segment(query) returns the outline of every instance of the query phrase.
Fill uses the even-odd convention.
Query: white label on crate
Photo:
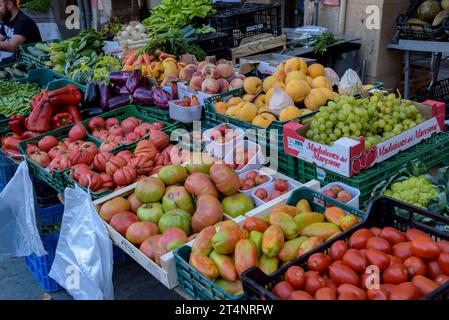
[[[316,170],[317,175],[317,179],[321,181],[324,181],[326,177],[326,171],[321,168],[317,167]]]
[[[252,32],[250,31],[260,30],[264,28],[264,24],[258,24],[256,25],[250,26],[246,28],[246,32]]]
[[[303,151],[303,142],[299,140],[289,137],[288,138],[288,147],[291,149],[301,152]]]

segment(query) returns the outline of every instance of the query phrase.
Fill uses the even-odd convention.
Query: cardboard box
[[[172,289],[178,285],[178,281],[175,260],[172,252],[167,253],[161,257],[161,267],[152,260],[146,256],[136,247],[114,229],[107,223],[103,221],[105,226],[108,231],[113,243],[119,247],[146,270],[165,286],[169,289]],[[262,206],[256,208],[243,216],[232,219],[237,222],[241,221],[262,211],[267,208],[275,206],[284,202],[288,199],[292,192],[291,191],[269,202]],[[137,183],[134,184],[110,194],[103,198],[99,199],[94,202],[97,212],[99,212],[102,204],[116,197],[126,197],[133,193]],[[263,172],[276,178],[285,179],[299,187],[303,185],[301,183],[265,167],[260,169]],[[319,191],[320,185],[318,181],[313,180],[305,185]],[[224,219],[231,219],[230,216],[225,215]],[[191,242],[186,245],[191,245]]]
[[[310,124],[302,125],[297,122],[292,121],[284,125],[284,148],[287,153],[308,162],[316,164],[317,166],[337,173],[347,177],[351,177],[363,170],[371,167],[415,145],[437,133],[444,131],[445,107],[444,103],[432,101],[426,101],[425,104],[419,103],[414,103],[427,120],[410,129],[388,139],[365,151],[365,137],[361,137],[358,141],[347,138],[341,138],[335,142],[333,146],[324,145],[307,138],[306,135]]]
[[[294,57],[295,56],[291,56],[273,53],[266,53],[268,54],[263,54],[241,58],[240,59],[240,73],[246,74],[256,69],[263,74],[271,75],[275,73],[280,63]],[[312,64],[316,60],[307,58],[303,58],[308,64]]]

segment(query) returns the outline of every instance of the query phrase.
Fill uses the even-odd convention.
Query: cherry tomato
[[[359,277],[355,271],[348,267],[342,264],[340,265],[336,265],[334,264],[329,267],[329,274],[331,278],[335,283],[338,286],[342,284],[347,283],[355,285],[358,285],[360,280]]]
[[[412,283],[417,287],[420,294],[420,296],[424,296],[430,293],[435,290],[439,287],[438,283],[428,278],[421,275],[417,275],[412,278]]]
[[[367,266],[367,261],[364,255],[358,250],[354,249],[351,249],[347,251],[343,257],[343,264],[349,267],[355,271],[356,272],[364,272]]]
[[[390,300],[414,300],[418,299],[419,295],[419,291],[418,290],[414,284],[410,282],[405,282],[396,286],[395,286],[391,293],[389,297]]]
[[[437,261],[440,268],[444,274],[449,275],[449,252],[444,252],[440,254]]]
[[[368,265],[374,265],[378,267],[381,273],[382,272],[388,267],[388,266],[390,262],[388,255],[381,251],[374,249],[368,249],[366,253],[366,257],[368,262]]]
[[[358,300],[366,300],[367,298],[366,292],[358,287],[354,285],[350,284],[343,284],[338,287],[337,293],[340,295],[344,293],[348,293],[349,292],[354,294],[357,296]]]
[[[274,288],[273,287],[272,293],[280,299],[283,300],[287,300],[289,296],[294,290],[289,283],[285,281],[280,281],[282,282],[277,283]]]
[[[381,237],[386,240],[392,245],[406,241],[406,238],[404,234],[398,230],[392,227],[387,227],[383,228],[381,233],[380,236]]]
[[[382,276],[382,280],[384,283],[399,284],[407,281],[408,277],[408,274],[406,268],[401,264],[394,264],[390,266],[383,272]]]
[[[365,249],[366,247],[366,243],[369,238],[374,237],[373,233],[370,230],[366,229],[362,229],[358,230],[352,234],[349,240],[349,247],[353,249]]]
[[[404,261],[405,260],[413,255],[411,252],[411,247],[412,243],[410,242],[404,242],[396,244],[392,247],[392,254],[397,257]]]
[[[427,271],[426,265],[423,260],[417,257],[409,257],[411,258],[407,258],[404,262],[404,265],[410,278],[414,277],[416,275],[425,275]]]
[[[312,297],[309,293],[302,291],[294,291],[289,295],[288,300],[314,300],[313,295]]]
[[[323,253],[313,253],[308,259],[307,263],[310,270],[315,271],[321,273],[327,270],[330,265],[332,261],[330,257],[327,255]]]
[[[333,261],[341,260],[348,249],[348,247],[344,241],[343,240],[339,240],[332,244],[332,245],[329,251],[329,255]]]
[[[416,229],[409,229],[405,234],[406,239],[409,241],[413,241],[421,238],[425,238],[431,241],[433,240],[427,235],[427,234],[420,230]]]
[[[326,287],[325,288],[321,288],[316,291],[315,296],[315,300],[336,300],[337,298],[336,291],[333,290],[333,289]]]
[[[301,267],[297,266],[293,266],[289,268],[288,268],[284,276],[284,280],[291,285],[291,287],[295,290],[299,290],[303,288],[306,279],[305,272]]]
[[[373,237],[369,239],[368,239],[366,243],[366,249],[376,249],[383,252],[387,254],[391,253],[391,247],[390,243],[386,240],[380,237]]]
[[[427,263],[427,274],[431,279],[435,279],[435,278],[443,273],[437,261],[431,261]]]
[[[441,252],[441,251],[434,241],[429,241],[423,238],[419,238],[419,239],[412,241],[411,251],[413,255],[414,255],[423,259],[430,260],[436,259]]]

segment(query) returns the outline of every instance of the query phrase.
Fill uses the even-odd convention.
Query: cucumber
[[[27,52],[33,56],[37,58],[45,57],[47,55],[42,51],[37,49],[31,46],[27,47]]]
[[[0,71],[0,80],[8,80],[10,78],[10,74],[8,72],[1,70]]]

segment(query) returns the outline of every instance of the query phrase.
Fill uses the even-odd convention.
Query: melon
[[[435,0],[426,0],[426,1],[422,3],[418,9],[418,15],[419,19],[430,22],[432,22],[436,16],[440,13],[441,9],[441,6],[439,2]]]
[[[449,0],[442,0],[441,5],[442,9],[445,10],[449,10]]]
[[[447,18],[449,18],[449,11],[447,10],[442,10],[434,19],[432,25],[435,26],[439,25]]]

